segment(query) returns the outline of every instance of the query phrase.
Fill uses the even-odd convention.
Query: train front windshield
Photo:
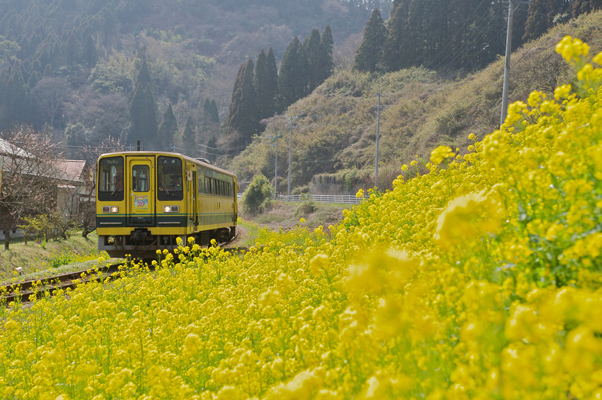
[[[98,198],[102,201],[119,201],[123,200],[124,192],[124,169],[124,162],[123,157],[118,156],[116,157],[105,158],[100,161],[99,166],[98,189]]]
[[[158,200],[183,200],[183,182],[182,163],[180,158],[159,156],[157,162]]]

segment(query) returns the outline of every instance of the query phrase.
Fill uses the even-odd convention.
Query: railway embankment
[[[79,233],[75,233],[65,240],[30,240],[26,243],[22,238],[11,241],[10,249],[6,250],[2,247],[0,251],[0,281],[4,283],[13,280],[23,281],[29,278],[51,276],[70,271],[83,270],[94,264],[101,255],[97,249],[97,236],[93,233],[84,239]]]

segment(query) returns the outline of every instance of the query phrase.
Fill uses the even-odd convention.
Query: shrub
[[[263,174],[259,174],[254,177],[251,183],[245,192],[242,198],[243,213],[257,214],[262,212],[271,205],[271,201],[274,196],[274,191],[268,179]]]
[[[71,218],[65,218],[58,212],[53,212],[55,213],[43,214],[30,217],[25,217],[20,227],[26,235],[26,240],[30,237],[34,237],[52,239],[68,239],[68,231],[76,226],[75,221]]]
[[[47,238],[52,238],[53,234],[53,230],[52,224],[47,214],[42,214],[36,216],[26,217],[23,219],[23,223],[20,225],[20,229],[24,232],[25,236],[25,244],[29,238],[34,237],[41,239],[42,237]]]
[[[298,195],[306,193],[309,193],[310,189],[309,190],[309,185],[304,185],[306,186],[300,186],[295,188],[291,191],[291,195]]]
[[[311,198],[310,194],[303,193],[305,194],[301,194],[300,199],[301,197],[301,203],[297,208],[295,212],[295,216],[305,216],[310,214],[316,211],[317,207]]]

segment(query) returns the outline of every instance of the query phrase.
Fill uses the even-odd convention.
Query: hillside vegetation
[[[470,145],[463,156],[442,145],[431,153],[423,175],[409,180],[399,175],[391,192],[377,194],[345,213],[345,219],[326,235],[321,228],[268,234],[243,256],[216,248],[202,249],[190,239],[174,254],[161,254],[154,273],[139,265],[120,272],[122,279],[82,284],[74,290],[35,301],[28,309],[15,304],[0,309],[0,390],[6,399],[185,399],[220,400],[259,399],[272,400],[423,399],[598,399],[602,394],[602,252],[602,52],[590,55],[586,44],[566,36],[556,49],[574,68],[577,78],[546,96],[541,90],[529,94],[527,103],[514,102],[502,127]]]
[[[373,187],[376,129],[376,93],[385,93],[381,103],[387,107],[381,112],[380,127],[380,162],[379,187],[390,189],[401,165],[416,160],[426,160],[431,150],[439,144],[466,149],[469,134],[474,132],[479,138],[499,127],[503,71],[503,58],[479,72],[457,81],[444,80],[435,73],[423,68],[412,68],[384,74],[364,74],[347,70],[339,71],[310,95],[291,106],[285,114],[299,116],[293,134],[292,159],[292,181],[297,190],[307,190],[310,183],[332,183],[353,193],[360,187]],[[533,89],[551,95],[557,85],[568,83],[574,78],[568,72],[568,67],[554,51],[552,46],[565,35],[580,37],[589,42],[594,52],[602,49],[601,12],[596,12],[556,27],[539,39],[526,44],[512,55],[510,90],[510,101],[525,100]],[[270,120],[263,135],[257,138],[252,145],[229,164],[243,182],[260,172],[267,176],[273,176],[274,154],[268,136],[283,132],[284,138],[279,145],[279,174],[285,179],[287,173],[289,129],[285,118],[277,117]],[[279,192],[286,193],[286,180],[282,178]]]
[[[160,116],[172,105],[180,134],[190,116],[199,128],[198,141],[204,144],[212,135],[219,134],[219,127],[207,126],[203,105],[207,99],[214,100],[223,120],[227,113],[238,64],[273,46],[277,59],[281,58],[287,45],[295,35],[307,36],[313,27],[332,26],[334,39],[343,44],[350,35],[360,32],[369,14],[369,7],[381,6],[386,13],[391,5],[391,1],[369,1],[309,0],[301,2],[290,0],[269,1],[163,0],[0,0],[0,131],[5,131],[13,124],[32,124],[37,129],[48,128],[54,132],[56,141],[66,141],[71,146],[96,145],[108,137],[126,139],[131,122],[128,114],[136,80],[143,61],[147,59],[153,97],[152,107],[156,107],[157,125],[162,123]],[[179,135],[175,142],[181,150],[191,146],[183,146]]]

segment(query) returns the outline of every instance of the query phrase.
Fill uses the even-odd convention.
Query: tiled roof
[[[33,157],[33,156],[22,149],[15,146],[5,140],[0,138],[0,154],[15,154],[18,156],[26,158]]]
[[[41,168],[35,167],[35,171],[33,165],[29,166],[26,164],[18,168],[21,174],[36,176],[41,176],[57,178],[64,182],[83,184],[84,182],[82,175],[86,164],[85,160],[57,160],[47,164]],[[4,163],[3,168],[4,172],[8,172],[12,170],[13,166],[11,161],[15,154],[20,159],[33,159],[35,156],[18,147],[13,145],[7,141],[0,138],[0,156],[5,155],[11,155],[4,158]]]
[[[74,181],[83,181],[83,175],[86,164],[86,160],[57,160],[53,162],[54,167],[64,172],[66,176],[66,179]]]

